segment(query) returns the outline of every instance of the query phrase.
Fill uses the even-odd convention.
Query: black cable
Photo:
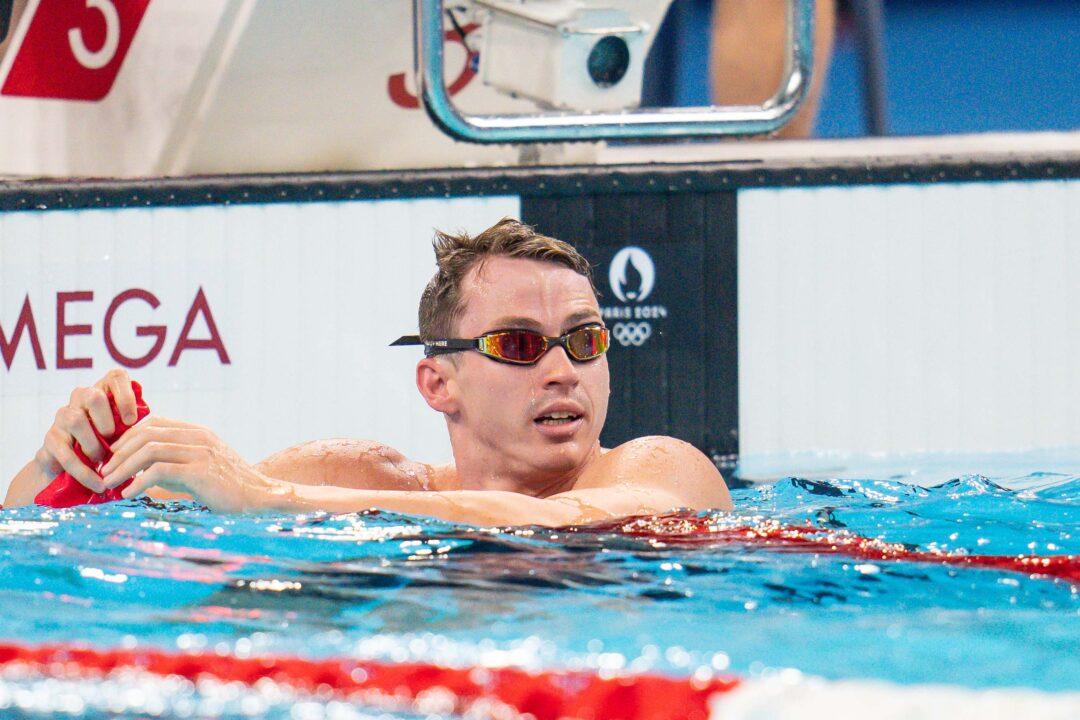
[[[886,78],[883,37],[884,33],[884,13],[882,0],[851,0],[849,7],[855,18],[856,40],[860,60],[863,83],[863,98],[864,112],[868,134],[875,136],[888,135]]]
[[[472,53],[472,48],[469,47],[466,37],[466,33],[458,21],[453,9],[449,8],[445,11],[454,29],[458,34],[464,46]]]

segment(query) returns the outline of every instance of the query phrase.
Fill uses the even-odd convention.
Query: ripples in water
[[[886,479],[816,481],[795,478],[734,491],[736,513],[688,513],[659,522],[615,523],[568,529],[466,527],[427,518],[383,513],[219,516],[187,503],[129,502],[59,511],[36,508],[5,510],[0,517],[0,638],[41,643],[83,640],[100,647],[243,647],[252,652],[415,659],[451,658],[463,664],[489,653],[510,653],[519,664],[548,667],[596,664],[686,672],[705,665],[748,675],[784,667],[830,678],[881,678],[899,682],[948,683],[971,687],[1020,686],[1054,690],[1073,688],[1080,673],[1080,599],[1076,582],[1032,572],[944,563],[938,557],[1031,555],[1056,557],[1080,554],[1080,479],[1035,473],[1010,490],[982,476],[965,476],[930,489]],[[791,526],[800,529],[801,541],[764,541]]]

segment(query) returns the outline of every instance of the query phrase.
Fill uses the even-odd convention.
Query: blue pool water
[[[901,684],[942,683],[971,688],[1023,687],[1047,691],[1077,690],[1080,676],[1080,588],[1066,581],[1011,572],[919,562],[876,561],[723,541],[683,546],[606,530],[482,529],[387,513],[229,516],[211,514],[189,503],[128,502],[63,510],[24,508],[0,511],[0,641],[36,644],[80,641],[99,648],[216,649],[245,656],[263,653],[431,661],[461,666],[497,660],[535,669],[580,668],[663,671],[687,676],[704,667],[748,677],[766,677],[787,668],[829,679],[881,679]],[[987,555],[1080,555],[1080,477],[1033,473],[1003,487],[982,476],[965,476],[930,489],[891,480],[785,480],[733,491],[735,513],[706,513],[716,525],[754,526],[768,520],[843,530],[920,549]]]

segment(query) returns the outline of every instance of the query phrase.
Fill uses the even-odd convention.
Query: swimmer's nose
[[[570,358],[565,348],[558,346],[551,349],[541,358],[539,365],[546,385],[555,385],[576,384],[578,380],[578,369],[576,365]]]

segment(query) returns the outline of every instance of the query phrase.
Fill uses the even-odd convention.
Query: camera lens
[[[626,73],[630,62],[630,51],[625,40],[617,36],[608,36],[599,40],[595,45],[588,56],[587,67],[589,75],[595,84],[600,87],[609,87],[619,83]]]

